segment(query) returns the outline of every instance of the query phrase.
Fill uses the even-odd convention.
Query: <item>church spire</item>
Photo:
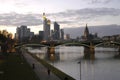
[[[85,30],[87,34],[89,34],[89,30],[87,25],[86,23],[86,26]]]
[[[87,39],[88,39],[89,35],[89,30],[87,26],[87,23],[84,31],[84,38]]]

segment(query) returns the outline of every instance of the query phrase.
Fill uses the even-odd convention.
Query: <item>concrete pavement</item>
[[[22,50],[22,54],[26,60],[28,62],[35,72],[40,80],[62,80],[56,76],[56,75],[51,72],[50,71],[50,75],[48,75],[48,69],[45,67],[39,62],[30,55],[31,54],[26,53],[26,51]]]

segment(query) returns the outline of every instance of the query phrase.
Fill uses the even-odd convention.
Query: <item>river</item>
[[[76,79],[76,80],[80,80],[80,68],[81,70],[81,80],[120,80],[120,60],[118,59],[114,59],[114,55],[118,54],[117,49],[113,48],[105,48],[99,47],[95,49],[95,59],[94,61],[88,60],[84,60],[83,57],[84,53],[83,52],[83,47],[69,46],[71,47],[62,46],[60,46],[55,48],[55,54],[48,55],[47,53],[47,49],[45,47],[37,48],[29,48],[30,53],[31,52],[40,58],[45,60],[47,61],[51,64],[64,72],[69,75]],[[79,61],[80,63],[81,61],[81,67],[80,65]]]

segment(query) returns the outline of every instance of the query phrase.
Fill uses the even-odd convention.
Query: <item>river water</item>
[[[114,59],[114,57],[117,53],[118,55],[117,49],[113,48],[104,48],[100,47],[96,48],[95,53],[95,59],[94,61],[90,60],[84,60],[83,57],[84,53],[83,52],[83,47],[69,46],[71,47],[61,46],[60,46],[55,48],[55,54],[50,54],[52,55],[47,54],[47,49],[45,47],[37,48],[29,48],[30,53],[31,52],[40,58],[45,60],[47,61],[54,66],[61,70],[67,74],[71,76],[77,80],[80,80],[80,68],[81,70],[81,80],[120,80],[120,60],[118,59]],[[81,67],[80,65],[79,61],[80,63],[81,61]]]

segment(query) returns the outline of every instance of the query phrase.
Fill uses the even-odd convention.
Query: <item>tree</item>
[[[11,49],[11,48],[14,44],[13,45],[14,41],[12,38],[12,34],[7,32],[6,30],[2,30],[4,31],[0,32],[0,39],[1,47],[1,51],[6,53],[7,51]]]

